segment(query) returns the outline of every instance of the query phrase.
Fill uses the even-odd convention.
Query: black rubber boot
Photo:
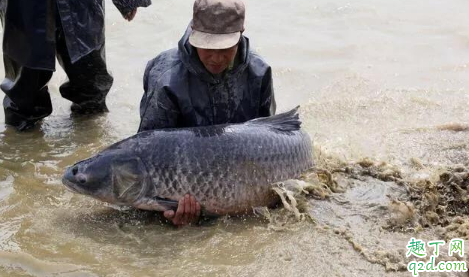
[[[19,112],[14,103],[6,95],[3,102],[5,118],[5,124],[15,127],[19,131],[25,131],[34,128],[38,122],[52,113],[52,109],[49,109],[37,107],[33,110],[35,115],[25,115]]]
[[[47,84],[52,76],[52,71],[32,69],[24,67],[12,60],[8,56],[4,55],[3,57],[5,69],[5,78],[0,86],[5,93],[3,104],[5,116],[5,123],[15,127],[21,131],[31,129],[39,121],[52,113],[52,105],[48,90]]]
[[[71,106],[71,112],[76,115],[89,115],[96,114],[105,113],[109,111],[106,105],[105,101],[99,102],[101,103],[97,102],[89,101],[90,102],[79,103],[81,104],[75,103],[74,102]]]

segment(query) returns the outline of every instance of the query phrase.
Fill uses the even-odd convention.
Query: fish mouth
[[[67,168],[62,178],[62,182],[65,186],[67,188],[72,191],[77,192],[79,192],[76,184],[72,181],[71,180],[75,179],[73,178],[73,174],[71,168],[72,167]]]
[[[79,190],[79,189],[75,183],[69,180],[64,176],[62,179],[62,182],[67,189],[73,192],[78,193],[83,193],[83,192]]]

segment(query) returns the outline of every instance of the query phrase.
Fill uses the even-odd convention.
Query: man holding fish
[[[260,56],[250,50],[248,37],[243,36],[245,13],[244,3],[240,0],[196,0],[193,9],[193,18],[177,47],[162,53],[148,63],[144,76],[144,92],[140,108],[141,121],[138,132],[149,130],[168,128],[191,127],[244,122],[259,117],[266,117],[275,114],[276,107],[273,89],[271,68]],[[196,221],[200,214],[200,206],[193,196],[187,195],[180,200],[176,211],[170,210],[164,212],[165,217],[178,226],[185,225]]]

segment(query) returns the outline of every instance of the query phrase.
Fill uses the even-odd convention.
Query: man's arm
[[[165,89],[163,85],[158,83],[157,77],[152,74],[152,69],[157,66],[156,59],[149,62],[146,68],[143,79],[144,93],[140,105],[140,114],[141,120],[138,132],[149,130],[167,128],[172,128],[177,127],[178,120],[180,113],[175,99],[173,99]]]
[[[169,92],[165,90],[164,86],[159,83],[158,76],[152,73],[152,69],[158,66],[158,57],[148,63],[144,75],[143,80],[144,94],[141,101],[140,110],[141,121],[138,132],[164,128],[176,127],[180,113],[176,100],[171,97]],[[177,211],[168,210],[164,212],[164,216],[176,226],[180,227],[186,225],[197,222],[200,216],[201,206],[193,196],[187,195],[179,200]]]
[[[145,100],[145,96],[142,98],[140,108],[141,120],[138,131],[139,132],[150,130],[168,128],[173,128],[177,127],[178,118],[180,114],[176,104],[172,101],[167,92],[163,89],[156,89],[156,91],[152,91],[148,94],[149,98]]]
[[[275,114],[276,110],[276,101],[275,101],[273,85],[272,72],[271,68],[269,67],[266,72],[264,76],[262,81],[261,92],[261,99],[259,115],[261,117],[265,117],[270,116]]]

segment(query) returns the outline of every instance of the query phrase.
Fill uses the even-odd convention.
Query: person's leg
[[[5,124],[16,127],[19,131],[29,129],[35,125],[35,123],[44,118],[52,113],[52,106],[47,84],[52,76],[53,71],[31,69],[21,66],[7,56],[3,55],[5,74],[5,78],[0,86],[5,93],[3,104],[5,116]]]
[[[113,78],[108,72],[106,66],[104,44],[98,49],[94,51],[72,64],[68,52],[64,36],[59,24],[57,34],[57,55],[60,65],[64,68],[69,80],[60,86],[60,92],[63,97],[73,102],[71,109],[75,113],[82,113],[86,114],[108,112],[105,102],[106,96],[112,86]]]

